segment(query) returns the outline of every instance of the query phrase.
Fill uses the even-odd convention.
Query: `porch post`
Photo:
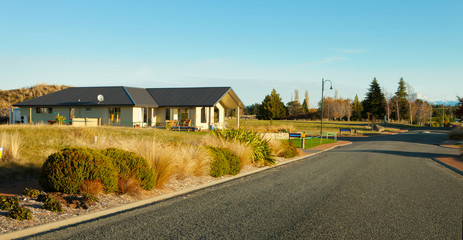
[[[236,116],[237,120],[236,119],[237,123],[237,127],[239,130],[240,126],[240,108],[239,105],[236,111],[238,112],[236,112]]]
[[[29,124],[32,124],[32,107],[30,107],[29,110]]]

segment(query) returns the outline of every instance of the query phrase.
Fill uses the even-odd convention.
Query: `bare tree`
[[[345,99],[343,102],[343,106],[344,112],[343,110],[344,114],[342,115],[346,116],[348,121],[350,121],[350,119],[352,115],[352,107],[351,100],[349,99]]]
[[[417,94],[415,92],[413,88],[410,84],[407,83],[406,85],[407,87],[407,93],[408,91],[407,99],[409,103],[410,119],[410,124],[413,124],[413,117],[416,113],[416,111],[415,102],[417,98]]]
[[[418,99],[418,100],[415,101],[415,106],[416,112],[415,116],[417,121],[419,125],[423,126],[425,121],[432,113],[432,106],[427,102],[423,102],[423,101]]]
[[[393,108],[394,105],[392,100],[393,94],[387,91],[385,87],[383,87],[383,92],[386,99],[385,109],[386,114],[386,118],[387,122],[390,122],[390,118]]]

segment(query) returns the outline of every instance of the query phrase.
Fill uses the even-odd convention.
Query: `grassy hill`
[[[37,97],[61,90],[69,87],[70,86],[58,85],[38,84],[32,87],[18,89],[8,90],[0,90],[0,123],[4,123],[8,122],[9,111],[11,108],[12,104],[20,102]]]

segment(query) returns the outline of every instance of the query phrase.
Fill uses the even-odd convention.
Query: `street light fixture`
[[[324,103],[324,96],[323,98],[324,86],[325,82],[329,82],[330,84],[330,90],[332,90],[333,89],[332,84],[332,82],[331,81],[327,79],[325,81],[322,77],[322,89],[321,106],[321,124],[320,139],[322,139],[323,129],[323,119],[324,105],[323,107]]]

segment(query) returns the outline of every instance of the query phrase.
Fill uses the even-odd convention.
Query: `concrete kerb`
[[[439,164],[440,164],[445,167],[449,169],[462,176],[463,176],[463,171],[450,165],[438,160],[437,158],[432,158],[430,159]]]
[[[290,163],[304,159],[335,148],[341,146],[352,144],[352,142],[348,142],[348,143],[337,145],[312,154],[295,158],[272,167],[265,167],[256,169],[246,173],[221,179],[193,187],[147,199],[142,200],[105,210],[80,216],[73,217],[59,221],[36,226],[12,232],[6,233],[0,236],[1,239],[14,239],[21,238],[45,232],[54,230],[83,222],[85,222],[111,215],[137,208],[141,207],[145,205],[151,204],[176,197],[184,195],[203,189],[224,183],[258,173],[259,172],[265,171],[274,167],[282,166]]]

